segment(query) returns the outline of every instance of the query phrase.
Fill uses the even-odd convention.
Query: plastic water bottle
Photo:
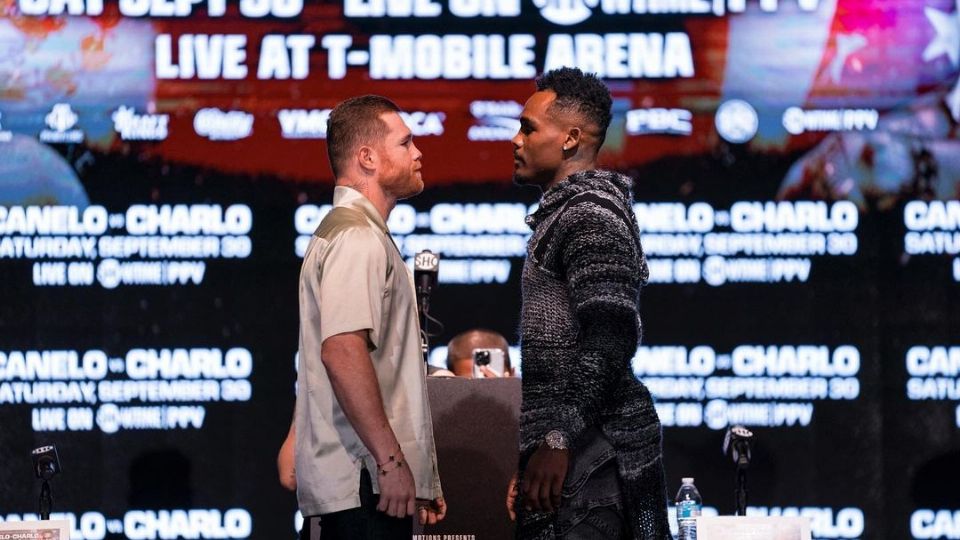
[[[683,478],[681,487],[676,496],[676,511],[679,530],[678,540],[696,540],[697,536],[696,523],[696,518],[701,515],[702,505],[702,499],[694,483],[694,478]]]

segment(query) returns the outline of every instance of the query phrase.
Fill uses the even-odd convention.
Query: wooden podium
[[[519,438],[520,380],[515,378],[490,379],[428,378],[427,383],[438,455],[438,466],[443,490],[448,506],[447,518],[437,525],[424,527],[422,532],[415,530],[415,535],[458,535],[475,540],[499,540],[513,537],[513,524],[509,519],[505,504],[507,486],[517,467]]]

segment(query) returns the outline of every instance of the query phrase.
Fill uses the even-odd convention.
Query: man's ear
[[[570,152],[576,150],[581,142],[583,135],[582,129],[578,127],[571,127],[567,130],[562,149],[563,148],[564,152]]]
[[[363,145],[357,150],[356,157],[357,161],[362,170],[372,171],[377,169],[379,162],[379,157],[375,149],[368,145]]]

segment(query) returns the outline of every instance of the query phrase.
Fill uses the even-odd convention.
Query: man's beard
[[[534,186],[543,189],[543,186],[547,184],[548,179],[542,178],[536,174],[532,175],[528,174],[519,174],[517,170],[515,170],[512,179],[514,184],[520,186]]]
[[[515,171],[512,178],[514,184],[521,186],[526,186],[531,184],[531,180],[528,176],[520,175]]]
[[[422,182],[416,178],[416,174],[411,169],[398,166],[391,160],[387,160],[385,164],[386,165],[388,174],[381,181],[381,185],[398,200],[409,198],[417,195],[422,192],[423,186]]]

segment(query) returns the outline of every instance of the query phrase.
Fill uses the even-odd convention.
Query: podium
[[[810,522],[808,518],[796,517],[709,516],[697,518],[697,540],[811,540]]]
[[[438,456],[439,474],[448,510],[445,520],[433,526],[425,526],[420,534],[456,535],[477,540],[496,540],[513,537],[514,524],[509,519],[505,504],[506,493],[509,481],[517,469],[519,438],[520,380],[515,378],[491,379],[427,378],[427,384]]]
[[[0,538],[32,539],[43,540],[70,540],[71,526],[70,521],[64,520],[42,520],[36,521],[4,522],[0,523]]]

